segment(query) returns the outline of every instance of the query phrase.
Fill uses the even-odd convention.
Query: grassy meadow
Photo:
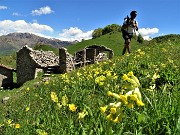
[[[180,69],[180,43],[170,39],[160,42],[151,42],[143,44],[139,44],[133,39],[131,46],[132,53],[121,56],[124,41],[119,33],[110,33],[99,38],[86,41],[68,47],[68,51],[73,54],[77,50],[89,45],[95,44],[104,45],[114,50],[115,54],[114,58],[105,62],[98,63],[91,65],[63,74],[53,74],[49,77],[40,77],[26,83],[21,88],[10,90],[0,90],[0,100],[5,96],[11,97],[6,104],[0,103],[0,135],[86,135],[180,135],[180,129]]]

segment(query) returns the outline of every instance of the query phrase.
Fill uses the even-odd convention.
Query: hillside
[[[86,40],[73,45],[74,46],[68,46],[66,47],[71,54],[73,54],[75,51],[80,50],[87,46],[89,46],[95,44],[100,45],[104,45],[109,48],[113,50],[115,54],[115,56],[119,56],[123,53],[122,52],[124,45],[124,39],[122,37],[122,33],[120,32],[113,32],[109,33],[98,38],[94,39]],[[138,47],[136,46],[142,45],[140,44],[133,38],[131,43],[131,47],[133,51],[134,49]]]
[[[108,34],[96,39],[84,41],[72,46],[68,46],[68,50],[72,53],[77,50],[89,45],[96,44],[105,45],[114,50],[116,57],[109,61],[87,66],[73,71],[69,73],[59,75],[53,74],[48,77],[39,76],[37,79],[27,82],[20,88],[9,91],[5,90],[0,90],[0,100],[4,97],[9,97],[8,103],[0,103],[0,135],[8,135],[15,134],[20,135],[25,133],[28,135],[34,134],[41,135],[53,135],[80,135],[78,134],[87,135],[125,135],[136,134],[141,135],[145,134],[150,135],[166,135],[180,135],[180,102],[179,98],[180,94],[179,90],[180,78],[180,58],[179,54],[180,48],[179,43],[174,42],[170,37],[167,42],[155,43],[149,42],[148,45],[140,45],[134,39],[132,43],[132,55],[121,55],[123,43],[120,33],[114,33]]]
[[[0,51],[1,49],[0,55],[7,55],[12,54],[13,51],[16,51],[22,47],[22,46],[27,45],[32,48],[36,45],[34,44],[45,44],[50,45],[54,47],[59,47],[71,45],[73,44],[73,42],[63,41],[56,39],[50,39],[38,36],[33,34],[27,33],[11,33],[11,34],[0,36]]]

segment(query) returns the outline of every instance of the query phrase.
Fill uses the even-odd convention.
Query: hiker
[[[137,15],[137,11],[132,11],[130,14],[130,18],[127,16],[124,20],[124,22],[121,29],[122,30],[122,34],[125,41],[124,45],[124,49],[123,50],[122,55],[124,55],[126,51],[127,48],[128,52],[129,54],[130,52],[130,46],[131,38],[133,37],[133,33],[136,31],[134,30],[138,31],[138,25],[136,20],[135,19]]]

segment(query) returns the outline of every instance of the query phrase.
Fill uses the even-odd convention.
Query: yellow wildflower
[[[49,84],[49,81],[45,81],[44,84],[47,85]]]
[[[128,104],[127,97],[126,95],[120,95],[120,99],[125,103],[123,104]]]
[[[119,122],[119,118],[117,116],[113,121],[114,123],[118,123]]]
[[[141,100],[137,100],[136,102],[138,106],[144,106],[144,104]]]
[[[20,124],[15,124],[15,128],[17,129],[20,128]]]
[[[63,106],[59,103],[57,103],[58,108],[61,109],[62,107]]]
[[[124,82],[125,81],[129,78],[128,77],[125,73],[122,78]]]
[[[28,91],[31,89],[28,87],[25,89]]]
[[[30,110],[30,107],[26,107],[25,112],[26,110],[26,112]]]
[[[107,106],[103,107],[100,107],[101,112],[104,113],[105,113],[105,112],[107,108]]]
[[[68,101],[68,98],[66,94],[62,97],[62,104],[63,106],[67,105]]]
[[[126,75],[130,77],[133,76],[133,72],[131,71]]]
[[[136,94],[138,99],[141,100],[141,94],[139,90],[139,88],[135,88],[134,93],[135,94]]]
[[[78,113],[78,117],[79,119],[83,119],[87,114],[88,116],[88,112],[86,110],[82,110],[84,111]]]
[[[57,102],[58,102],[58,98],[56,93],[55,92],[51,92],[51,97],[52,101]]]
[[[9,119],[5,122],[8,124],[11,124],[13,120]]]
[[[110,114],[105,117],[109,120],[112,120],[112,114],[110,112]]]
[[[128,106],[130,108],[134,108],[134,107],[133,103],[129,103]]]
[[[74,104],[69,104],[69,110],[73,112],[75,112],[77,108]]]
[[[118,94],[114,93],[113,92],[112,96],[117,99],[120,99],[120,96]]]
[[[137,87],[139,86],[138,82],[137,84],[136,81],[133,79],[128,78],[127,80],[130,84],[131,83],[132,86]]]
[[[130,95],[131,100],[135,101],[138,100],[137,95],[135,94],[131,94],[133,95]]]
[[[107,94],[108,96],[112,96],[114,94],[110,91],[108,91]]]
[[[112,114],[115,114],[116,112],[116,108],[114,107],[110,109]]]
[[[4,126],[4,124],[0,124],[0,128]]]

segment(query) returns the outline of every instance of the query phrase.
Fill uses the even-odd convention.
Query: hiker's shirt
[[[123,28],[123,30],[125,30],[125,32],[129,33],[127,34],[133,35],[133,34],[135,31],[135,27],[132,25],[135,24],[137,25],[137,21],[135,20],[136,19],[132,20],[130,18],[128,23],[128,19],[125,19],[123,25],[128,27]]]

